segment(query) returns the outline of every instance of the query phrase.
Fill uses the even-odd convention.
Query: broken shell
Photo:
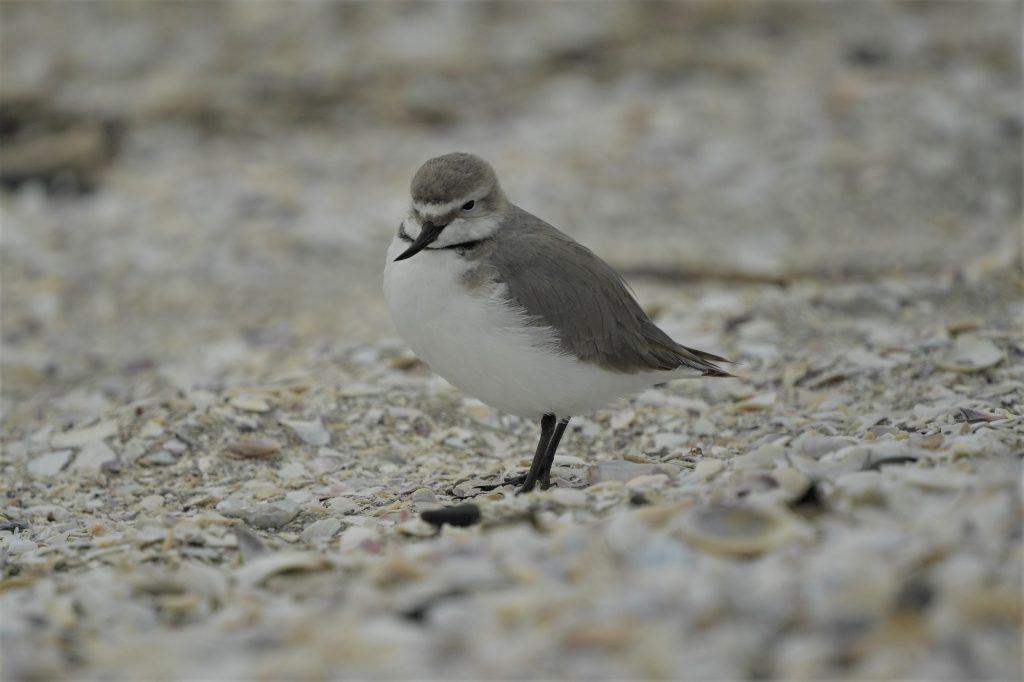
[[[943,369],[959,372],[971,372],[983,370],[997,365],[1003,358],[1003,352],[989,340],[975,335],[964,335],[957,337],[954,345],[935,363]]]
[[[724,504],[713,504],[705,506],[695,507],[683,514],[677,528],[678,536],[697,549],[725,556],[745,557],[754,556],[774,549],[796,538],[799,530],[797,522],[786,512],[776,509],[764,509],[748,506]]]
[[[324,426],[321,419],[318,418],[314,420],[306,421],[283,419],[279,420],[281,424],[292,430],[299,439],[307,444],[317,446],[325,446],[329,445],[331,439],[330,434]]]
[[[234,397],[229,400],[229,404],[239,410],[257,413],[263,413],[267,412],[271,409],[269,404],[262,399],[244,395],[240,395]]]
[[[279,452],[280,448],[277,443],[270,439],[241,439],[230,441],[226,446],[225,454],[229,457],[236,458],[250,458],[255,459],[268,457]]]
[[[300,552],[284,552],[262,556],[245,565],[237,571],[236,577],[240,586],[250,588],[260,585],[273,576],[278,574],[322,570],[330,566],[330,562],[322,555],[314,553]]]

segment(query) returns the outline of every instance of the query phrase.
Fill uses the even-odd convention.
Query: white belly
[[[394,260],[408,245],[396,237],[388,249],[384,278],[384,293],[394,325],[413,351],[436,372],[458,388],[501,411],[535,420],[547,412],[565,418],[600,408],[623,395],[676,377],[672,371],[626,374],[607,371],[556,351],[552,330],[524,324],[522,315],[503,301],[502,290],[484,287],[471,292],[460,279],[468,264],[451,250],[425,250],[397,264]]]

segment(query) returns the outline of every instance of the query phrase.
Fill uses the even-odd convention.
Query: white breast
[[[449,249],[427,249],[396,264],[393,259],[409,245],[396,236],[388,250],[384,276],[384,293],[394,324],[414,352],[436,372],[463,391],[502,411],[533,419],[550,412],[560,417],[575,416],[603,406],[623,395],[676,377],[672,372],[625,374],[607,371],[559,352],[552,329],[527,324],[523,314],[504,298],[504,286],[468,289],[460,278],[471,265]],[[693,376],[692,371],[678,376]]]

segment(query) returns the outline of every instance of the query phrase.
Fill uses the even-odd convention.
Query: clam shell
[[[747,557],[770,551],[787,543],[799,536],[799,527],[797,521],[784,511],[777,509],[763,509],[751,506],[732,504],[710,504],[692,508],[683,514],[676,528],[678,536],[697,549],[724,556]]]

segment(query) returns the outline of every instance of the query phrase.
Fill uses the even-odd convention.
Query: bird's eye
[[[475,205],[475,200],[471,200],[462,205],[462,209],[467,211],[472,209]]]

